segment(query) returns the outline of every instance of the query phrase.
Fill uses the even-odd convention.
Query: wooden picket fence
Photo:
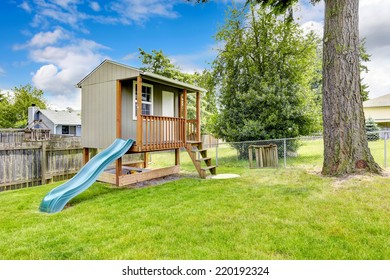
[[[0,191],[17,189],[22,188],[45,184],[50,182],[68,179],[78,172],[82,165],[82,150],[81,139],[78,137],[55,138],[47,141],[31,142],[20,142],[18,137],[14,141],[0,142]]]

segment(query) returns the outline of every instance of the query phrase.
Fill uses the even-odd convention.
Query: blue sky
[[[215,56],[216,43],[213,38],[219,26],[223,24],[227,7],[232,3],[227,0],[215,0],[203,5],[188,4],[183,0],[92,0],[2,0],[0,4],[0,29],[2,42],[0,46],[0,89],[7,90],[22,84],[30,83],[44,90],[46,98],[52,107],[62,109],[67,107],[80,108],[80,91],[73,86],[106,58],[137,67],[141,66],[138,57],[138,47],[149,52],[154,49],[161,50],[186,72],[205,69]],[[390,92],[390,39],[388,34],[390,14],[390,1],[372,0],[361,0],[361,34],[366,37],[369,51],[373,56],[372,61],[368,66],[371,70],[365,79],[369,83],[372,97]],[[323,5],[312,7],[307,0],[301,0],[301,5],[296,12],[301,18],[301,25],[321,31],[323,23]]]

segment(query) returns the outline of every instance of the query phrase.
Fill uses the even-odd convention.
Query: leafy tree
[[[141,49],[139,49],[142,65],[141,70],[147,71],[180,81],[196,85],[205,88],[207,91],[201,100],[201,128],[203,133],[208,132],[208,120],[216,111],[215,93],[212,75],[209,71],[205,70],[201,73],[197,73],[191,74],[182,72],[178,66],[174,65],[171,61],[162,51],[152,50],[152,52],[148,53]],[[195,119],[196,115],[196,96],[193,94],[187,94],[187,119]]]
[[[358,22],[359,0],[325,0],[325,19],[323,45],[323,107],[324,159],[322,173],[326,175],[340,175],[354,173],[360,170],[379,174],[382,170],[374,160],[370,152],[365,131],[365,122],[362,103],[359,64],[359,26]],[[271,7],[276,14],[286,11],[299,0],[247,0],[247,4],[259,3],[263,6]],[[206,2],[209,0],[194,0],[198,2]],[[314,4],[321,0],[310,0]]]
[[[5,128],[25,128],[28,124],[28,107],[34,104],[42,109],[46,109],[46,102],[43,98],[43,91],[34,87],[29,84],[13,88],[14,93],[13,97],[8,96],[2,97],[2,101],[0,103],[0,127]]]
[[[238,10],[232,9],[226,24],[222,27],[216,36],[217,41],[223,41],[224,45],[213,64],[220,89],[220,113],[215,123],[214,131],[216,135],[230,142],[273,139],[306,135],[312,132],[317,132],[320,128],[320,107],[316,100],[316,96],[312,86],[313,80],[318,73],[317,68],[317,40],[312,35],[305,37],[298,25],[291,21],[287,15],[285,19],[280,19],[274,14],[262,8],[255,9],[252,5],[249,13],[245,14]],[[239,151],[243,157],[247,154],[244,148]]]

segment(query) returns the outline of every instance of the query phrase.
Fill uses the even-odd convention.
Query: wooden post
[[[42,185],[46,184],[46,180],[47,166],[47,153],[46,149],[47,147],[47,143],[48,142],[44,141],[42,143],[42,147],[41,164],[41,183]]]
[[[183,91],[183,117],[186,121],[187,119],[187,91],[185,88]]]
[[[253,150],[252,146],[249,146],[248,150],[249,162],[249,168],[252,168],[253,167],[252,163],[253,161],[252,148]]]
[[[145,152],[144,155],[144,157],[143,168],[147,168],[148,167],[149,157],[149,153]]]
[[[117,138],[121,138],[122,136],[121,123],[122,125],[122,85],[120,80],[117,80],[116,83],[116,136]]]
[[[196,92],[196,141],[201,141],[201,130],[200,107],[200,91]]]
[[[122,86],[121,81],[117,80],[116,85],[116,138],[121,138],[122,136],[122,132],[121,128],[122,124]],[[120,158],[116,160],[116,185],[119,186],[119,179],[122,174],[122,158]]]
[[[185,144],[187,140],[187,122],[186,124],[187,118],[187,91],[185,88],[183,91],[183,111],[184,125],[183,138]]]
[[[120,158],[116,160],[116,185],[119,186],[120,184],[120,177],[122,174],[122,157],[120,157]]]
[[[180,92],[178,100],[178,118],[182,118],[182,95]]]
[[[143,134],[142,127],[142,116],[141,118],[142,112],[142,78],[143,77],[139,76],[137,78],[137,136],[136,143],[137,141],[137,146],[142,147]]]
[[[85,148],[84,146],[83,151],[83,165],[84,165],[89,161],[90,157],[90,152],[89,148]]]
[[[182,112],[182,103],[183,105],[182,98],[183,96],[180,92],[179,96],[178,105],[178,115],[179,121],[177,129],[177,137],[176,141],[184,141],[184,139],[182,137],[182,125],[181,118],[183,117]]]
[[[180,149],[175,149],[175,165],[180,165]]]

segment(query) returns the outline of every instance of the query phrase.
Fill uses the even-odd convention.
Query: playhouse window
[[[142,85],[142,115],[152,115],[153,113],[153,85],[152,85],[144,83]],[[133,113],[134,111],[133,119],[136,120],[137,118],[137,84],[134,80],[133,87]]]

